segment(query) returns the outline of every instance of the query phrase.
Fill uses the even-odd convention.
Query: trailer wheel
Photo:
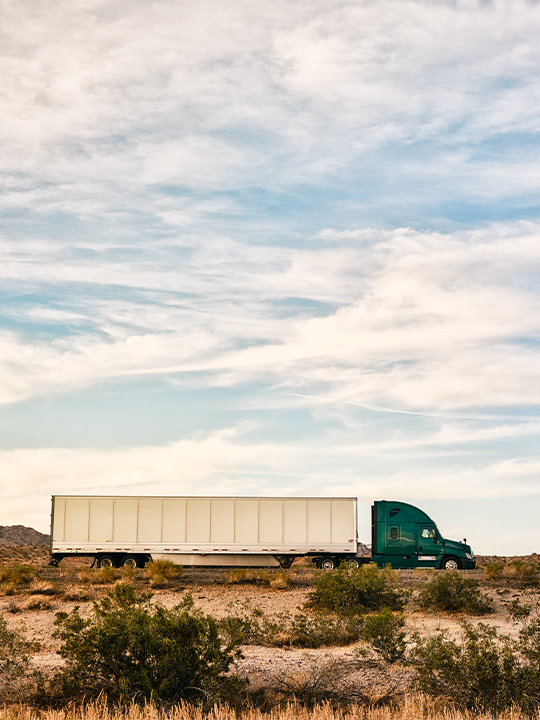
[[[330,557],[321,558],[318,562],[318,567],[323,570],[328,571],[334,570],[338,564],[335,558]]]
[[[97,565],[99,568],[112,567],[116,567],[116,564],[114,558],[110,556],[102,556],[98,558]]]
[[[442,568],[448,570],[457,570],[462,568],[461,563],[458,558],[449,557],[444,560],[442,564]]]
[[[123,558],[121,562],[121,566],[125,568],[129,568],[136,569],[138,566],[137,558],[133,556],[128,555]]]
[[[358,568],[360,565],[360,561],[356,558],[352,557],[346,559],[345,562],[346,567],[350,569]]]

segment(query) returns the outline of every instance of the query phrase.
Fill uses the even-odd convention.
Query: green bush
[[[87,619],[80,616],[77,606],[71,613],[58,613],[55,622],[57,629],[52,636],[63,641],[59,652],[66,664],[59,672],[53,688],[60,698],[91,699],[103,694],[109,701],[125,703],[152,701],[162,703],[197,700],[231,700],[244,686],[236,676],[226,675],[239,653],[235,641],[223,647],[215,620],[193,610],[193,602],[190,596],[182,604],[170,609],[150,604],[151,593],[136,594],[132,586],[118,583],[100,602],[94,602],[92,614]]]
[[[521,559],[516,559],[509,562],[505,569],[505,574],[511,577],[516,577],[522,579],[527,579],[536,577],[538,574],[538,566],[533,563],[529,563]]]
[[[488,562],[484,567],[484,573],[487,579],[498,579],[502,577],[504,566],[501,562]]]
[[[498,635],[495,629],[481,623],[476,627],[463,623],[463,643],[448,639],[444,631],[425,639],[416,638],[417,643],[412,652],[413,660],[419,665],[412,684],[414,689],[431,696],[450,699],[456,706],[471,710],[499,712],[514,706],[529,714],[536,713],[540,705],[540,673],[536,654],[540,649],[540,632],[535,631],[534,636],[521,641],[521,646],[515,647],[508,638]],[[531,654],[528,662],[523,662],[528,646]]]
[[[530,616],[532,609],[532,604],[521,604],[520,599],[516,598],[507,605],[507,610],[510,618],[516,622],[524,620]]]
[[[458,571],[446,572],[432,579],[421,589],[418,600],[422,608],[454,612],[460,612],[479,615],[493,612],[491,600],[481,593],[478,581],[471,578],[464,578]]]
[[[388,662],[393,663],[404,659],[407,644],[405,639],[406,635],[404,630],[405,624],[403,613],[398,613],[394,614],[389,608],[385,607],[378,614],[365,616],[364,624],[361,636],[364,641],[368,643]]]
[[[259,610],[247,607],[244,615],[229,615],[218,621],[220,633],[227,641],[242,644],[254,644],[269,647],[313,648],[349,645],[359,640],[363,625],[358,617],[339,617],[331,618],[318,615],[312,616],[301,612],[291,617],[288,613],[281,613],[269,619]]]
[[[528,624],[528,626],[521,630],[519,636],[519,647],[520,651],[527,661],[540,667],[540,619],[536,619]]]
[[[29,666],[32,654],[40,648],[39,643],[27,640],[21,632],[9,629],[4,618],[0,615],[0,695],[3,700],[19,699],[26,691],[30,682],[35,681],[39,682],[39,673],[29,673]]]
[[[372,610],[379,610],[385,607],[397,610],[403,608],[405,594],[398,586],[398,575],[388,567],[382,569],[373,564],[367,564],[357,568],[349,568],[341,566],[335,571],[322,574],[317,577],[314,582],[315,589],[309,593],[305,607],[320,610],[325,610],[347,615],[362,614]]]

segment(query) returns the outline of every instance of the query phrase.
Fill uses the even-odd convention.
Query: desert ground
[[[38,640],[42,647],[33,658],[34,665],[45,671],[57,667],[62,661],[57,652],[60,643],[52,638],[55,614],[60,611],[68,612],[77,605],[83,615],[91,612],[92,602],[104,596],[115,582],[121,581],[123,571],[117,569],[115,578],[109,584],[95,585],[89,583],[84,570],[91,562],[81,559],[64,560],[59,568],[49,567],[47,547],[0,547],[0,564],[5,566],[24,563],[34,567],[38,576],[32,583],[17,589],[4,588],[0,593],[0,611],[10,627],[24,630],[28,638]],[[232,582],[227,569],[185,569],[181,577],[167,582],[162,587],[152,587],[145,570],[138,570],[128,580],[140,591],[150,590],[154,593],[152,601],[168,607],[178,604],[187,593],[191,593],[196,607],[216,618],[256,609],[268,617],[284,614],[292,615],[301,612],[317,572],[306,560],[288,570],[291,586],[280,590],[254,583],[241,584]],[[305,650],[246,645],[236,668],[238,675],[249,678],[251,688],[278,685],[288,678],[296,681],[326,672],[346,673],[348,683],[354,682],[368,696],[384,695],[387,691],[406,690],[413,671],[406,665],[380,663],[371,651],[360,656],[356,646],[332,647]],[[487,616],[467,618],[473,623],[483,622],[494,626],[498,632],[516,637],[521,626],[508,613],[508,604],[517,598],[536,605],[539,599],[537,586],[525,587],[522,580],[516,577],[488,579],[481,567],[473,571],[464,571],[467,577],[475,577],[481,584],[483,592],[492,599],[495,612]],[[444,628],[452,635],[458,635],[462,618],[458,615],[421,610],[411,602],[405,608],[406,628],[409,635],[416,632],[424,636]],[[439,571],[399,571],[401,584],[410,591],[412,600],[424,582]],[[481,565],[494,558],[481,558]]]

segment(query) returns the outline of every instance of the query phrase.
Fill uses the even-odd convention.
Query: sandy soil
[[[4,557],[4,563],[27,562],[36,568],[42,580],[51,584],[51,595],[39,595],[50,606],[46,609],[28,609],[28,604],[37,598],[29,587],[14,595],[0,595],[0,611],[10,626],[19,629],[24,628],[28,637],[38,640],[43,646],[34,659],[34,664],[44,669],[57,666],[62,662],[57,653],[59,643],[52,639],[56,611],[69,611],[76,605],[80,606],[82,614],[88,614],[92,607],[92,600],[101,598],[111,587],[84,585],[73,562],[59,568],[47,567],[47,550],[43,548],[24,549],[4,548],[4,552],[11,551],[11,557]],[[172,588],[154,589],[154,602],[170,607],[178,603],[188,591],[192,594],[196,606],[206,613],[218,618],[228,614],[240,614],[247,606],[260,609],[269,616],[281,613],[294,614],[301,609],[307,598],[315,571],[306,566],[290,570],[294,584],[290,590],[277,590],[251,585],[231,585],[226,582],[227,570],[187,570]],[[361,659],[352,647],[309,650],[282,649],[247,646],[243,649],[244,659],[239,662],[237,670],[240,675],[249,676],[252,686],[269,683],[285,676],[313,675],[322,667],[336,661],[347,670],[349,678],[360,686],[398,687],[407,683],[411,670],[404,667],[382,668],[369,657]],[[485,592],[493,599],[495,614],[469,619],[473,623],[483,622],[495,626],[500,633],[516,636],[521,627],[510,619],[506,607],[511,600],[522,597],[525,602],[539,602],[538,591],[523,590],[518,579],[486,581],[481,570],[466,573],[479,579]],[[421,612],[409,606],[406,612],[407,631],[427,635],[439,629],[447,629],[450,635],[458,635],[460,628],[460,618],[454,615]],[[401,571],[402,582],[414,594],[426,577],[412,571]],[[134,584],[138,590],[150,590],[144,571],[139,571]],[[64,594],[75,591],[86,594],[86,599],[68,601]]]

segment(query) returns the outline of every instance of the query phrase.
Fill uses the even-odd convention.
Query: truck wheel
[[[330,571],[335,569],[337,565],[336,559],[331,557],[326,557],[319,560],[318,565],[319,568],[326,571]]]
[[[132,568],[134,569],[138,567],[138,563],[136,557],[132,556],[127,556],[122,559],[121,566],[127,568]]]
[[[442,568],[448,570],[456,570],[461,569],[461,563],[458,558],[449,557],[444,560],[442,564]]]
[[[354,569],[352,568],[357,568],[361,565],[357,558],[349,558],[345,560],[345,564],[347,568]]]
[[[97,565],[99,568],[112,567],[116,567],[116,564],[114,558],[110,556],[103,556],[99,558],[98,557]]]

